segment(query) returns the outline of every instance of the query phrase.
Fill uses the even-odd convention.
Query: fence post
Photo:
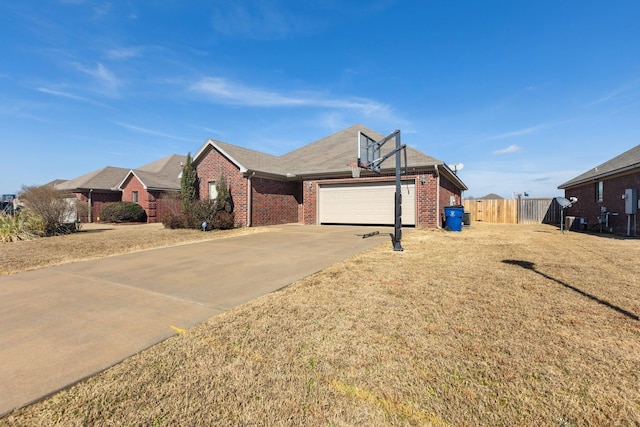
[[[522,194],[518,194],[517,214],[517,223],[520,224],[522,219],[522,207],[523,209],[522,202]]]

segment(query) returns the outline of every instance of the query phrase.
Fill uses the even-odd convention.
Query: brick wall
[[[218,151],[209,146],[199,159],[198,162],[193,162],[197,172],[199,181],[199,198],[205,200],[209,200],[209,182],[218,181],[222,175],[227,183],[234,208],[234,212],[235,222],[237,227],[242,227],[247,225],[247,180],[240,171],[238,167]]]
[[[252,177],[252,189],[251,224],[255,226],[271,225],[287,223],[295,223],[299,222],[299,208],[302,204],[301,183],[297,182],[281,181],[256,177]]]
[[[438,217],[438,221],[440,221],[440,226],[442,226],[442,219],[444,216],[444,207],[449,206],[458,206],[462,205],[462,201],[461,194],[460,190],[450,181],[441,174],[440,177],[440,211]],[[455,203],[451,204],[451,196],[454,200]]]
[[[92,222],[96,222],[99,221],[99,212],[101,207],[106,203],[118,202],[122,200],[120,192],[100,192],[94,191],[90,194],[87,190],[87,192],[75,193],[77,198],[83,202],[88,203],[89,197],[91,197],[92,203]],[[80,218],[78,219],[82,222],[88,222],[88,217]]]
[[[138,199],[137,203],[144,209],[147,215],[147,223],[153,223],[157,222],[156,219],[155,200],[153,196],[149,194],[137,177],[132,174],[127,178],[124,184],[122,192],[122,202],[133,202],[133,193],[138,192]]]
[[[603,199],[600,203],[596,200],[597,194],[597,182],[593,182],[570,188],[565,190],[565,197],[578,197],[578,202],[571,207],[565,210],[565,216],[579,216],[587,218],[589,229],[594,225],[597,230],[598,218],[601,212],[601,207],[605,207],[608,212],[619,214],[609,216],[609,226],[613,228],[614,233],[621,233],[626,234],[628,217],[625,213],[625,200],[621,198],[626,188],[635,188],[640,189],[640,170],[634,173],[630,173],[603,179]],[[636,227],[640,224],[636,214]],[[632,222],[631,227],[632,234],[634,229],[634,225]]]
[[[434,171],[418,173],[416,176],[417,208],[417,222],[416,227],[423,228],[435,228],[439,226],[439,216],[437,210],[437,178]],[[425,182],[426,183],[422,184],[422,176]]]

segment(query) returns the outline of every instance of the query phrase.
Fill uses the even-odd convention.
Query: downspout
[[[92,195],[93,189],[90,189],[89,192],[88,203],[89,207],[88,212],[88,223],[92,223]]]
[[[251,205],[252,197],[252,178],[255,174],[255,171],[248,176],[247,181],[247,227],[251,227],[252,223],[251,219],[252,217],[252,203]]]
[[[436,184],[436,212],[437,216],[436,221],[436,226],[437,230],[442,228],[440,222],[441,218],[440,211],[440,175],[437,163],[433,166],[435,167],[436,179],[437,179]]]

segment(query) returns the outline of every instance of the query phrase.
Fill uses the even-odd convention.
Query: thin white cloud
[[[192,85],[190,89],[208,96],[213,100],[217,102],[256,107],[308,107],[333,108],[349,110],[355,110],[367,116],[378,115],[392,115],[391,109],[386,105],[364,98],[331,98],[321,93],[308,91],[299,91],[288,94],[247,86],[240,83],[231,82],[227,79],[218,77],[206,77]]]
[[[111,49],[107,51],[106,56],[109,59],[115,59],[117,60],[122,59],[126,59],[139,56],[143,48],[137,47],[123,47]]]
[[[534,133],[546,127],[545,125],[539,125],[522,129],[505,133],[494,135],[483,139],[483,141],[487,141],[505,139],[522,136]]]
[[[213,27],[216,31],[227,36],[266,40],[281,39],[291,33],[298,32],[311,24],[304,25],[304,19],[291,11],[287,11],[277,2],[257,1],[255,2],[217,2],[214,12],[212,21]]]
[[[94,13],[98,16],[103,16],[107,15],[111,12],[113,4],[109,2],[102,2],[102,3],[95,5],[93,8]]]
[[[589,107],[616,99],[623,96],[627,96],[631,92],[632,92],[637,88],[640,83],[640,81],[632,81],[616,89],[611,91],[605,95],[593,101],[586,104],[587,107]]]
[[[35,90],[43,93],[51,95],[70,99],[88,103],[105,107],[107,107],[107,105],[96,101],[92,99],[80,96],[74,94],[53,89],[46,88],[40,87]]]
[[[141,133],[159,137],[166,138],[183,141],[191,141],[191,139],[186,138],[174,135],[153,130],[125,123],[119,122],[113,122],[117,125],[126,129]]]
[[[505,148],[493,151],[494,156],[495,155],[500,155],[513,153],[517,152],[521,150],[521,147],[520,147],[516,145],[511,145]]]
[[[100,82],[109,89],[114,90],[118,88],[121,84],[121,81],[109,70],[102,64],[99,62],[95,68],[87,68],[80,64],[76,63],[76,68],[80,71],[94,78]]]

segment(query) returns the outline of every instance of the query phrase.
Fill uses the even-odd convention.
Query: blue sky
[[[0,65],[1,193],[15,193],[24,185],[40,185],[57,178],[70,179],[106,166],[134,168],[172,154],[195,153],[208,137],[277,155],[287,152],[359,122],[385,135],[400,128],[403,142],[448,163],[464,163],[459,175],[469,188],[465,195],[479,197],[492,192],[510,198],[514,192],[527,192],[532,198],[561,195],[556,186],[640,143],[640,2],[636,0],[582,1],[364,1],[320,0],[186,1],[0,0]]]

